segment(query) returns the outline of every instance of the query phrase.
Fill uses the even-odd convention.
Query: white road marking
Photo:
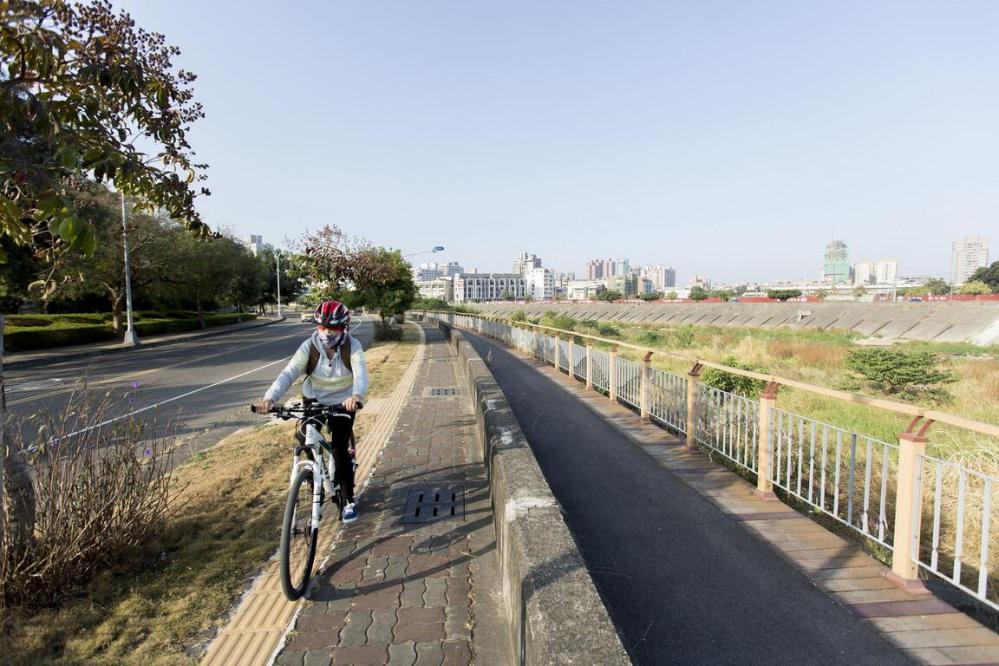
[[[63,437],[63,439],[108,425],[122,419],[130,417],[161,406],[190,396],[226,383],[280,363],[285,363],[291,357],[286,357],[258,367],[205,386],[201,387],[130,412],[124,415],[110,419],[104,421],[73,432]]]

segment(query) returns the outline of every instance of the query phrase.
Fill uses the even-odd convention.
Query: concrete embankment
[[[461,334],[440,321],[439,327],[455,349],[461,367],[458,374],[468,390],[476,413],[477,434],[489,472],[490,495],[492,501],[507,615],[519,660],[523,664],[598,664],[610,666],[631,663],[562,515],[560,508],[505,397],[485,363]]]
[[[581,320],[612,321],[633,324],[717,326],[772,329],[780,328],[851,331],[863,336],[894,340],[910,340],[944,342],[968,342],[980,345],[999,344],[999,302],[879,303],[824,302],[820,303],[754,303],[628,304],[606,303],[540,304],[486,303],[472,306],[484,314],[505,317],[520,309],[529,317],[541,316],[546,312],[565,314]]]

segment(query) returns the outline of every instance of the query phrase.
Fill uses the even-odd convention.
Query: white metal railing
[[[915,541],[914,552],[918,554],[919,566],[983,601],[995,609],[999,610],[994,591],[994,581],[990,580],[999,565],[999,554],[990,548],[990,536],[997,533],[999,518],[991,509],[999,500],[999,484],[995,478],[966,469],[959,465],[921,454],[917,459],[916,496],[933,515],[928,529],[914,529]]]
[[[652,419],[680,433],[686,433],[687,378],[677,374],[658,369],[653,369],[651,375],[650,415]]]
[[[423,313],[428,317],[493,337],[558,368],[620,402],[638,409],[643,418],[686,435],[688,448],[700,444],[756,475],[758,492],[769,493],[774,486],[893,552],[892,575],[907,584],[916,579],[919,567],[947,581],[999,611],[999,595],[993,580],[999,564],[999,549],[989,542],[999,531],[999,515],[991,509],[999,502],[999,478],[925,455],[925,431],[936,421],[984,436],[999,437],[999,427],[932,410],[812,385],[696,359],[688,377],[651,367],[649,358],[659,351],[584,334],[531,324],[516,324],[472,315],[449,313]],[[896,445],[776,407],[777,386],[786,386],[838,400],[911,416],[913,420]],[[698,380],[702,366],[769,383],[758,401],[708,386]],[[619,357],[618,347],[647,353],[642,363]],[[609,345],[612,351],[594,348],[593,343]],[[585,348],[574,340],[586,340]]]
[[[757,402],[745,397],[698,383],[695,395],[695,440],[703,445],[716,451],[736,464],[755,472],[758,435],[759,407]]]
[[[894,495],[897,484],[898,446],[780,409],[772,409],[771,444],[773,454],[770,474],[774,485],[886,547],[892,548],[893,524],[888,502]]]

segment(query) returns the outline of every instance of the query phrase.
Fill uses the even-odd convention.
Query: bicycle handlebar
[[[342,403],[337,405],[328,406],[319,404],[314,401],[307,400],[305,404],[299,403],[292,403],[292,407],[278,406],[272,406],[267,413],[273,413],[284,419],[293,418],[302,418],[327,414],[342,414],[349,413]],[[253,413],[259,413],[255,405],[250,404],[250,411]],[[363,408],[363,404],[358,401],[356,409],[358,411]]]

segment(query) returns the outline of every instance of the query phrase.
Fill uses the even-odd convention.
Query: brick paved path
[[[430,387],[459,387],[454,360],[437,330],[428,328],[426,355],[411,393],[368,484],[359,498],[360,521],[346,527],[338,538],[329,565],[317,575],[307,602],[275,663],[314,666],[331,664],[470,664],[476,655],[479,663],[496,663],[496,644],[505,642],[496,606],[494,534],[485,472],[474,442],[474,418],[466,395],[426,396]],[[459,488],[457,515],[425,523],[402,522],[403,510],[412,489]],[[464,488],[464,517],[460,498]]]

